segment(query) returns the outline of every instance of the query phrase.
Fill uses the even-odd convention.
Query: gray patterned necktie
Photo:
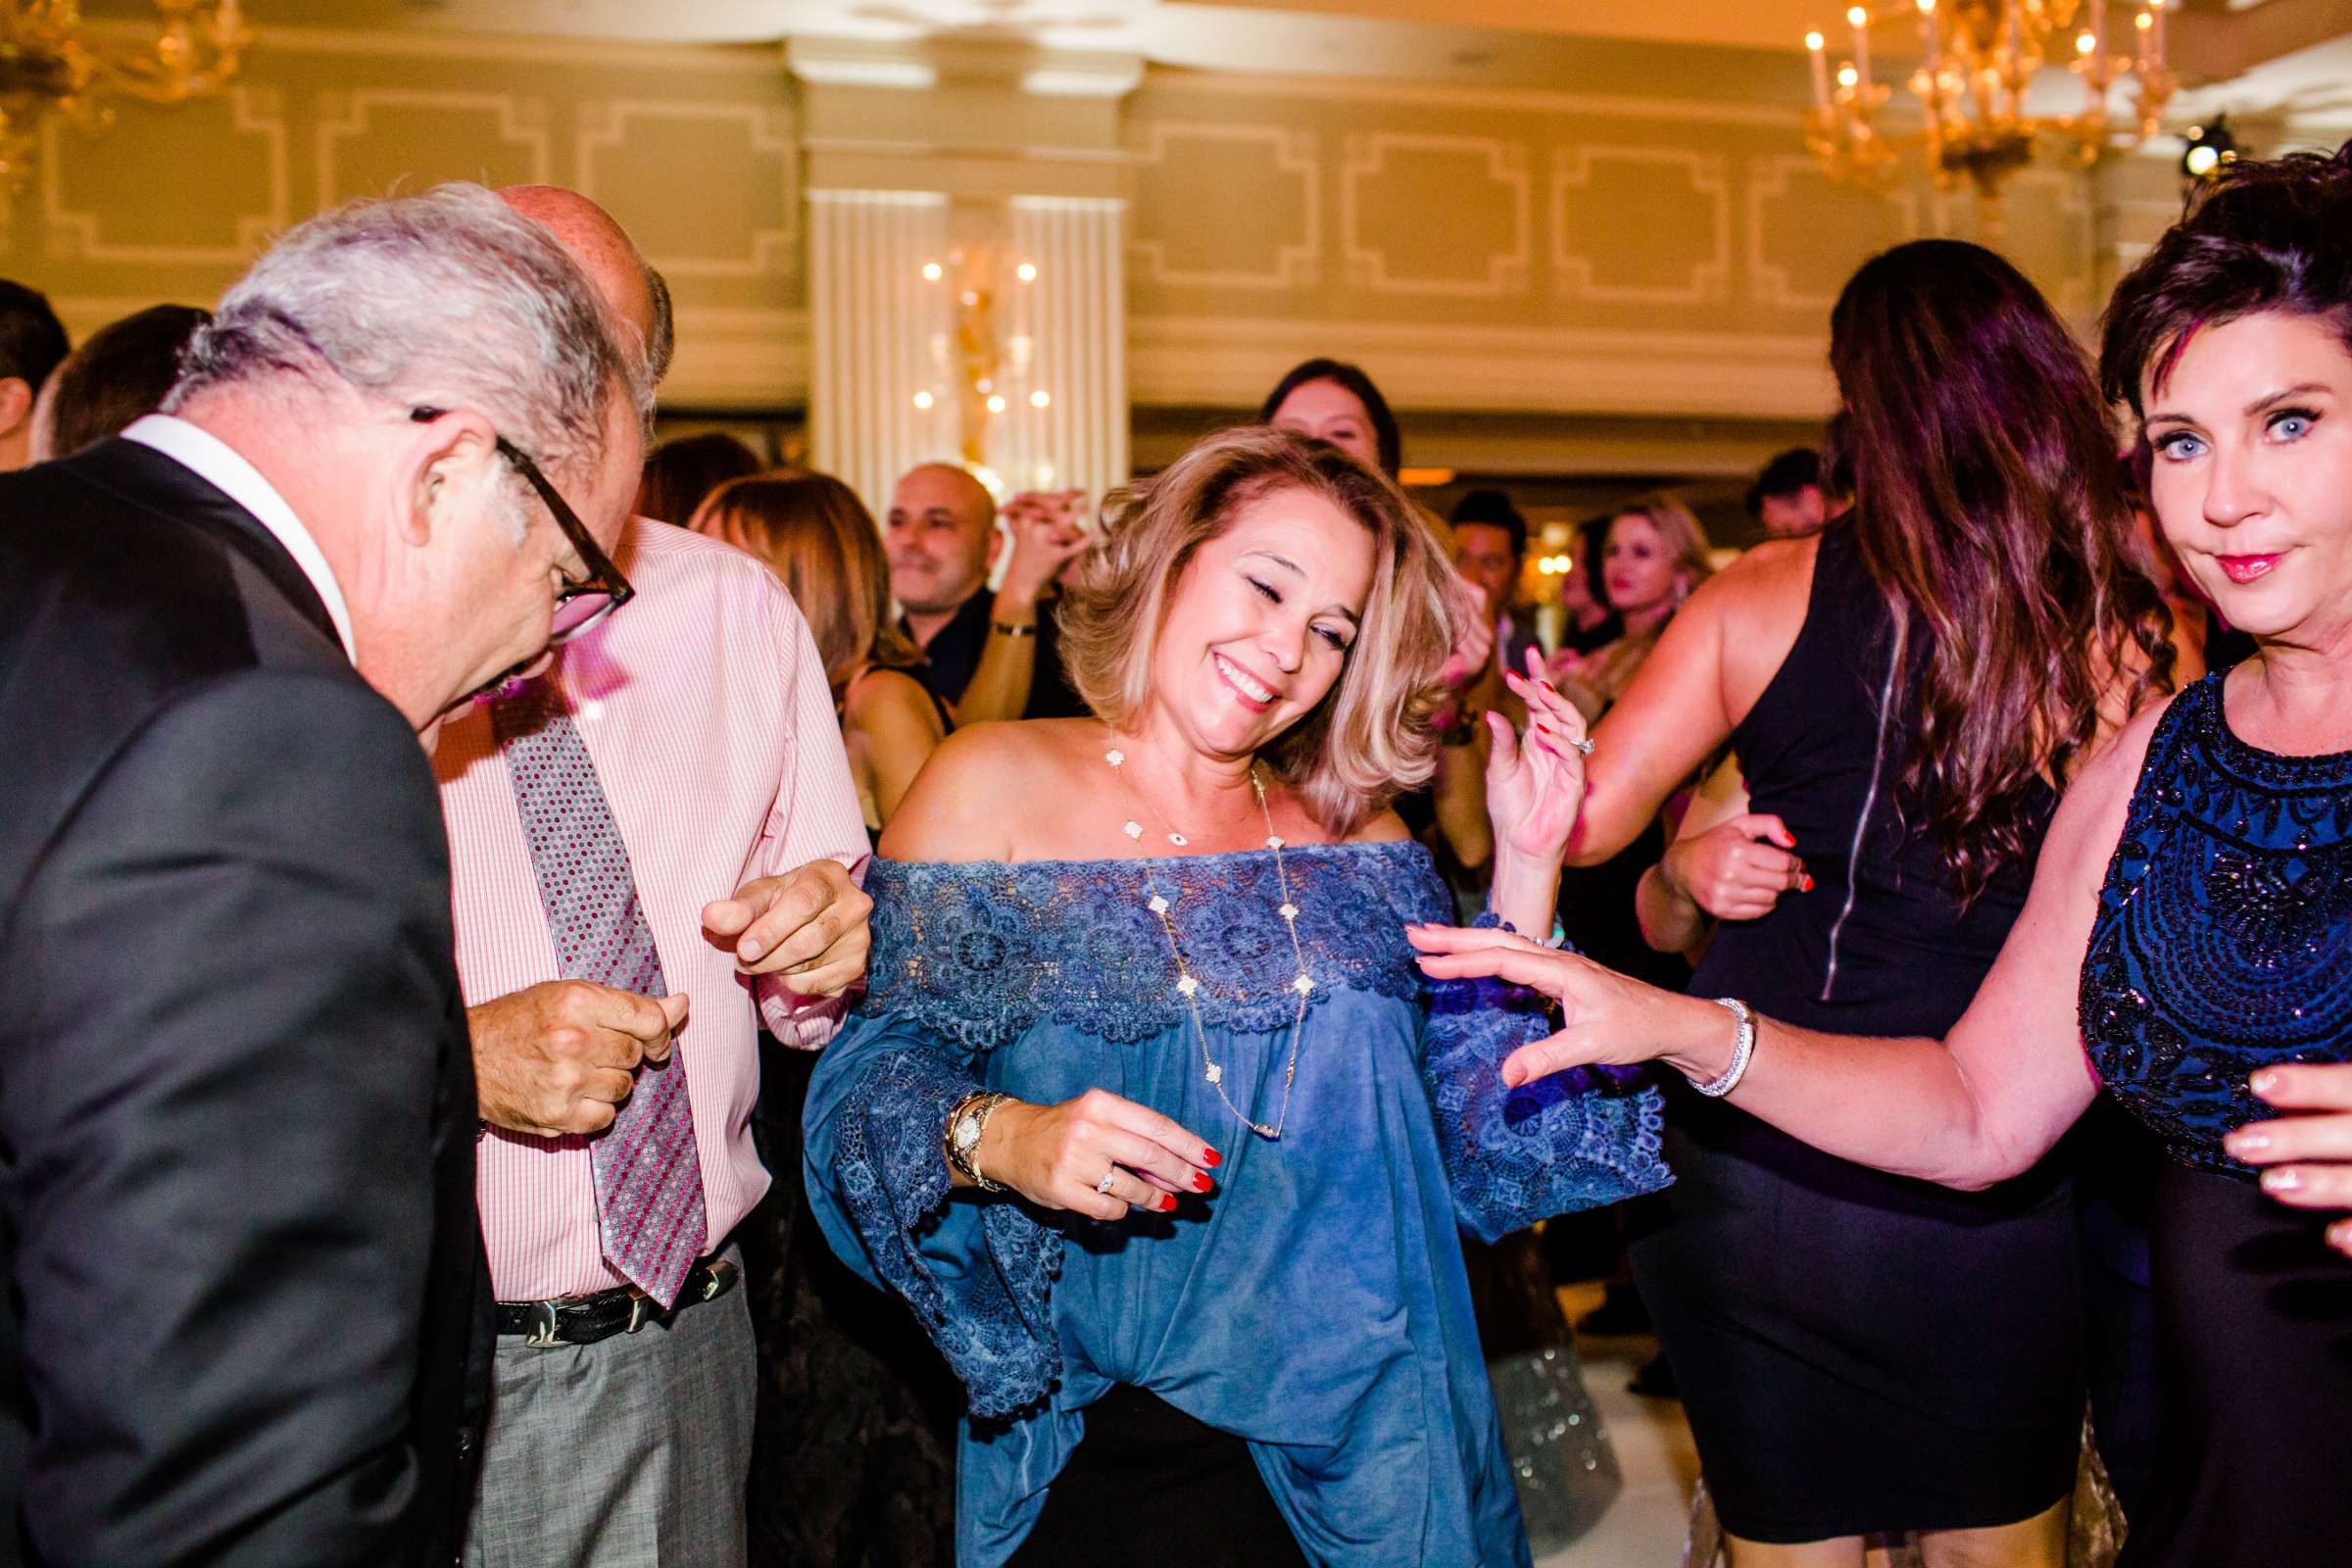
[[[492,722],[510,767],[514,792],[562,976],[659,998],[667,995],[661,960],[635,886],[630,861],[590,757],[569,712],[548,680],[530,681],[517,696],[492,705]],[[681,1052],[662,1064],[646,1064],[612,1124],[590,1144],[604,1255],[616,1270],[667,1309],[674,1301],[707,1238],[706,1204]]]

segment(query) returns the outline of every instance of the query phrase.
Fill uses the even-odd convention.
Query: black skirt
[[[2132,1519],[2119,1568],[2335,1568],[2352,1559],[2352,1489],[2343,1472],[2348,1433],[2352,1433],[2352,1262],[2326,1248],[2321,1231],[2333,1216],[2279,1206],[2249,1183],[2167,1161],[2158,1180],[2150,1249],[2157,1304],[2159,1433],[2156,1476],[2145,1517]]]
[[[2001,1526],[2031,1517],[2066,1496],[2075,1481],[2082,1426],[2081,1278],[2070,1186],[2061,1160],[1986,1194],[1965,1194],[1866,1169],[1816,1152],[1737,1109],[1675,1094],[1663,1154],[1679,1181],[1656,1199],[1632,1245],[1636,1276],[1674,1373],[1724,1529],[1750,1542],[1792,1544],[1863,1534]]]
[[[1085,1411],[1085,1433],[1064,1469],[1051,1484],[1039,1522],[1010,1560],[1013,1568],[1129,1568],[1179,1563],[1186,1568],[1307,1568],[1303,1556],[1242,1440],[1201,1423],[1147,1392],[1120,1384]]]

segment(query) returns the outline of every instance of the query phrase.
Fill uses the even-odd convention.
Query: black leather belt
[[[741,1273],[737,1265],[720,1257],[699,1261],[688,1274],[674,1306],[665,1311],[635,1287],[620,1287],[588,1296],[553,1300],[496,1303],[498,1335],[523,1338],[526,1344],[540,1348],[592,1344],[622,1333],[634,1334],[650,1323],[665,1324],[687,1307],[721,1297],[737,1283]]]

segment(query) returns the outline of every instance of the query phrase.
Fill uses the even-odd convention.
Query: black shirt
[[[971,682],[991,633],[995,593],[984,585],[960,606],[954,616],[924,648],[925,663],[911,672],[938,698],[952,705],[959,702]],[[1040,606],[1032,678],[1023,719],[1087,716],[1091,712],[1068,683],[1058,652],[1057,625],[1050,603]]]

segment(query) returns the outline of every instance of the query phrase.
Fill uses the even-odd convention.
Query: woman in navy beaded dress
[[[1487,1236],[1662,1186],[1656,1095],[1604,1072],[1506,1094],[1499,1061],[1548,1029],[1541,998],[1488,982],[1428,985],[1404,938],[1407,923],[1449,919],[1447,894],[1387,802],[1433,770],[1438,677],[1461,612],[1441,548],[1394,483],[1333,446],[1262,427],[1209,438],[1117,509],[1061,613],[1064,657],[1098,719],[976,726],[939,750],[891,825],[865,884],[877,903],[868,999],[816,1067],[806,1113],[806,1180],[825,1234],[854,1267],[906,1296],[970,1393],[958,1460],[957,1557],[962,1564],[1526,1564],[1529,1554],[1472,1316],[1457,1229]],[[1548,929],[1583,722],[1555,692],[1520,681],[1532,723],[1520,742],[1499,719],[1487,790],[1499,843],[1494,917]]]
[[[2120,285],[2107,314],[2101,365],[2106,391],[2133,409],[2153,466],[2149,496],[2164,535],[2203,593],[2258,645],[2255,656],[2135,719],[2074,779],[2045,842],[2026,907],[1978,996],[1944,1040],[1862,1041],[1765,1021],[1737,1032],[1714,1002],[1669,996],[1493,932],[1415,933],[1432,976],[1511,978],[1562,1000],[1570,1026],[1504,1065],[1513,1084],[1567,1067],[1661,1058],[1766,1121],[1842,1158],[1973,1190],[2012,1175],[2049,1149],[2102,1089],[2156,1133],[2170,1155],[2152,1197],[2151,1258],[2158,1312],[2158,1472],[2121,1558],[2134,1568],[2319,1568],[2352,1559],[2352,1499],[2340,1459],[2352,1401],[2352,1269],[2331,1251],[2319,1208],[2346,1202],[2350,1118],[2291,1114],[2352,1102],[2352,145],[2342,153],[2233,166]]]

